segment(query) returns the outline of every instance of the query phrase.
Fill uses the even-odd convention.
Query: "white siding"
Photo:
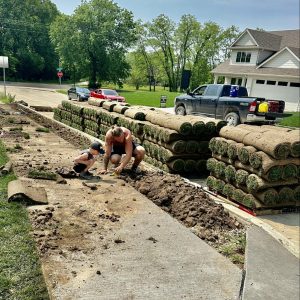
[[[265,60],[275,53],[276,52],[272,51],[262,50],[264,51],[260,51],[258,55],[258,59],[257,64],[260,64]]]
[[[263,67],[283,68],[288,68],[299,69],[299,62],[295,57],[294,55],[293,55],[286,49],[278,55],[262,66]]]
[[[253,40],[250,35],[246,32],[245,33],[234,45],[235,46],[256,46],[255,42]]]
[[[278,86],[278,81],[283,81],[292,82],[284,78],[280,79],[271,77],[269,78],[263,77],[265,78],[254,78],[252,83],[252,87],[250,91],[250,96],[259,97],[263,97],[267,99],[280,100],[284,100],[286,103],[285,107],[285,111],[295,111],[299,109],[300,89],[299,87],[282,86]],[[268,80],[272,80],[276,81],[276,85],[258,84],[256,83],[256,79],[261,79],[266,81]],[[249,79],[247,83],[247,89],[248,87]],[[291,80],[294,82],[298,82],[295,80]],[[249,93],[250,85],[248,91]]]
[[[245,65],[256,65],[257,58],[258,54],[258,51],[252,50],[232,50],[231,53],[230,64]],[[240,63],[242,62],[236,62],[236,57],[238,52],[242,52],[251,53],[251,59],[249,63],[244,63],[246,62]]]

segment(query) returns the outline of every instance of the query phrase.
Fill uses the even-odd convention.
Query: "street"
[[[67,89],[71,86],[67,85],[63,85],[60,87],[59,85],[41,84],[36,83],[32,84],[26,83],[9,83],[6,88],[7,92],[13,96],[15,95],[17,101],[23,100],[32,106],[47,106],[56,107],[60,104],[62,100],[66,100],[68,96],[56,92],[56,89]],[[0,93],[4,93],[4,88],[3,83],[0,87]]]

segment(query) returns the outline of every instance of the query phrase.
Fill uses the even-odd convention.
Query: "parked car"
[[[109,89],[97,89],[91,92],[91,97],[93,97],[101,99],[105,99],[109,101],[112,101],[125,102],[125,98],[119,95],[115,90]]]
[[[244,87],[233,85],[210,84],[200,86],[193,91],[193,92],[176,97],[174,103],[176,115],[184,115],[188,114],[195,115],[202,115],[218,119],[222,119],[228,122],[228,125],[232,125],[235,126],[240,123],[256,122],[273,123],[288,115],[289,114],[283,114],[285,106],[285,102],[281,100],[266,100],[265,98],[253,97],[248,97],[247,89]]]
[[[67,92],[68,98],[69,100],[76,99],[78,101],[87,101],[90,96],[90,90],[86,88],[78,87],[72,87],[74,88],[70,88]]]

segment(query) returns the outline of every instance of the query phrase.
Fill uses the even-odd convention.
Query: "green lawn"
[[[161,96],[167,96],[167,100],[166,107],[174,107],[174,100],[176,96],[180,94],[176,92],[170,92],[166,89],[165,91],[162,87],[156,87],[156,92],[149,91],[149,87],[141,87],[138,91],[133,87],[125,84],[123,89],[117,89],[117,90],[120,95],[125,97],[127,102],[132,105],[140,105],[156,107],[160,107],[160,100]],[[66,90],[57,90],[58,93],[66,94]],[[105,88],[116,89],[115,85],[114,86],[110,85]]]
[[[0,177],[0,300],[20,299],[41,300],[49,299],[45,283],[43,277],[35,243],[30,234],[31,228],[26,208],[20,204],[7,202],[7,186],[10,181],[16,179],[15,174],[11,173],[6,176]],[[5,164],[8,159],[5,152],[5,147],[0,140],[0,165]]]
[[[284,118],[284,119],[278,124],[284,126],[296,127],[300,127],[300,112],[295,112],[291,113],[293,114],[292,116]]]

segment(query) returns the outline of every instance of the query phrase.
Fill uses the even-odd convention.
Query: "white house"
[[[230,59],[222,63],[212,70],[216,82],[220,76],[225,77],[225,84],[238,84],[246,87],[250,96],[263,97],[268,99],[281,100],[286,101],[286,111],[294,111],[299,110],[300,104],[300,45],[299,41],[300,37],[300,30],[295,30],[273,31],[268,32],[249,29],[246,29],[230,47],[231,53]]]

